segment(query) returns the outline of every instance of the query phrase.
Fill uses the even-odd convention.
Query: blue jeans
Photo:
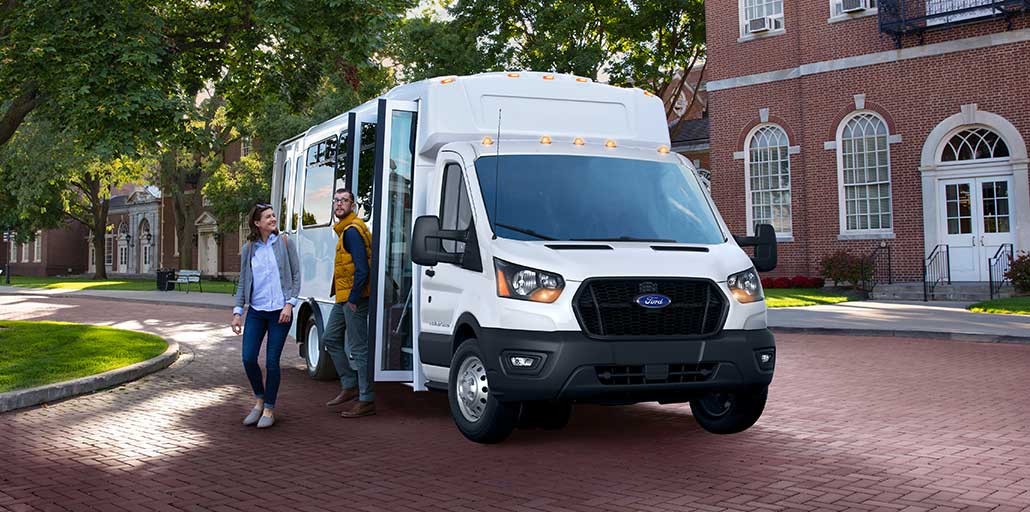
[[[271,408],[275,406],[281,375],[279,362],[291,323],[279,323],[279,317],[282,310],[264,311],[248,308],[244,325],[242,355],[244,368],[256,398],[264,398],[265,408]],[[266,375],[264,380],[258,361],[261,345],[267,332],[267,339],[265,369]]]
[[[330,355],[344,390],[359,387],[359,401],[374,401],[374,394],[368,362],[369,349],[368,326],[368,312],[369,302],[368,298],[363,298],[356,304],[357,310],[352,312],[346,303],[336,303],[331,311],[324,334],[324,342],[326,350]]]

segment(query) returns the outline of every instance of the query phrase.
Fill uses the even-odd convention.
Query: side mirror
[[[762,272],[770,271],[775,269],[777,265],[777,244],[775,230],[770,224],[760,224],[755,226],[755,236],[750,237],[742,236],[734,236],[735,241],[742,247],[754,247],[754,254],[751,259],[757,271]]]
[[[440,217],[428,215],[419,217],[415,220],[411,244],[411,258],[414,263],[425,266],[433,266],[441,262],[459,264],[463,261],[463,255],[459,253],[448,253],[443,251],[441,241],[446,240],[465,242],[468,234],[464,231],[444,230],[440,228]]]

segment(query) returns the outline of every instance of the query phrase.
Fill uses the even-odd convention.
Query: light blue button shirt
[[[252,242],[254,247],[251,262],[253,280],[250,306],[257,310],[264,311],[275,311],[283,308],[286,303],[296,306],[294,299],[287,299],[283,292],[278,267],[273,248],[278,239],[277,235],[272,233],[266,242],[256,241]],[[234,314],[242,314],[242,308],[234,308]]]

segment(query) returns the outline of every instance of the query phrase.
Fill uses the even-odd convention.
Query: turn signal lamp
[[[611,149],[613,149],[617,147],[616,141],[610,139],[605,142],[605,147]]]
[[[582,77],[578,77],[577,76],[576,81],[582,83],[586,83],[590,81],[588,78]]]
[[[573,144],[579,146],[581,146],[585,144],[585,143],[584,139],[580,137],[577,137],[573,139]]]
[[[520,74],[518,73],[509,73],[508,72],[507,77],[512,78],[516,78],[520,77]]]
[[[654,96],[654,94],[648,91],[643,91],[645,95],[650,97],[653,96]]]
[[[542,144],[549,145],[553,142],[552,141],[550,137],[545,135],[541,137],[540,142]]]
[[[494,144],[494,142],[492,138],[488,136],[486,136],[482,139],[481,144],[485,146],[489,146]]]
[[[455,82],[456,79],[454,78],[446,78],[442,80],[439,82],[442,84],[449,84]]]
[[[662,145],[658,147],[657,151],[661,154],[668,154],[670,150],[668,146]]]
[[[552,75],[543,75],[543,77],[541,77],[545,80],[554,80],[556,76]]]

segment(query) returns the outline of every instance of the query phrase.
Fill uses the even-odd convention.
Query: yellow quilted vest
[[[334,273],[331,286],[330,296],[335,295],[337,303],[342,303],[347,301],[354,283],[354,277],[355,267],[352,256],[344,247],[343,234],[346,229],[353,227],[357,230],[364,242],[369,266],[371,268],[371,234],[366,224],[353,212],[335,224],[333,228],[338,236],[334,264]],[[370,292],[371,275],[369,277],[361,297],[368,297]]]

